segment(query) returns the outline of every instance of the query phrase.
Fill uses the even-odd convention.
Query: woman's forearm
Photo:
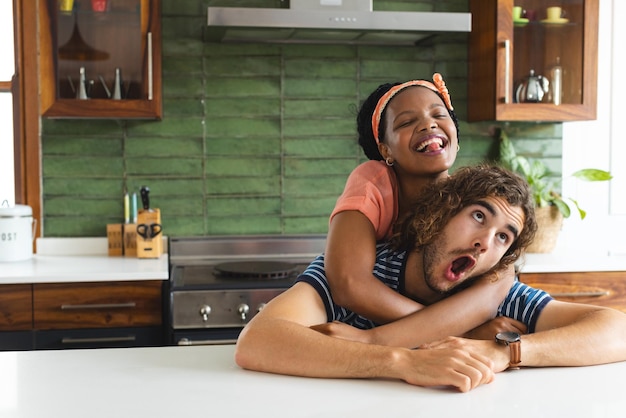
[[[374,343],[394,346],[413,347],[450,336],[459,336],[495,317],[498,307],[508,292],[514,280],[514,273],[512,269],[505,272],[500,272],[498,280],[494,282],[492,276],[485,276],[468,288],[452,296],[448,297],[428,306],[421,310],[392,323],[377,327],[368,331],[371,335],[369,340]]]

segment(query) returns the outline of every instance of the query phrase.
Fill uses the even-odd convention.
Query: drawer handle
[[[231,344],[235,344],[237,340],[235,339],[227,339],[205,340],[191,340],[187,338],[181,338],[176,345],[181,346],[186,346],[209,345],[216,345]]]
[[[121,303],[99,304],[65,304],[61,305],[61,310],[70,310],[91,309],[114,309],[133,308],[137,307],[135,302],[129,302],[127,303]]]
[[[607,296],[611,293],[608,291],[597,291],[595,292],[572,292],[554,293],[549,294],[554,298],[565,297],[575,298],[580,297],[598,297]]]
[[[123,337],[111,337],[89,338],[77,338],[65,337],[61,339],[61,344],[72,344],[95,343],[100,343],[123,342],[133,342],[136,340],[136,336],[127,336]]]

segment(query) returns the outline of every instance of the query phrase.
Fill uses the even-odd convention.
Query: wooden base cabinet
[[[164,345],[165,339],[163,324],[163,281],[157,280],[149,281],[128,281],[9,285],[0,286],[0,350],[10,350],[152,346]]]
[[[626,312],[626,272],[565,272],[561,273],[520,273],[519,280],[531,286],[542,289],[549,293],[556,299],[564,301],[589,304],[609,307]]]

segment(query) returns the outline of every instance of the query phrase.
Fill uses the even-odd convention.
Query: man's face
[[[521,207],[512,207],[504,199],[497,197],[487,197],[465,208],[461,212],[454,216],[444,228],[441,235],[432,243],[424,247],[423,254],[423,261],[425,280],[430,289],[437,293],[445,295],[470,278],[482,275],[494,267],[513,243],[523,228],[524,222],[524,214]]]

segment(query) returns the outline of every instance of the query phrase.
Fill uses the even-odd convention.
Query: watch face
[[[519,334],[515,332],[501,332],[497,334],[496,335],[496,340],[509,344],[510,343],[516,342],[521,340],[521,338]]]

